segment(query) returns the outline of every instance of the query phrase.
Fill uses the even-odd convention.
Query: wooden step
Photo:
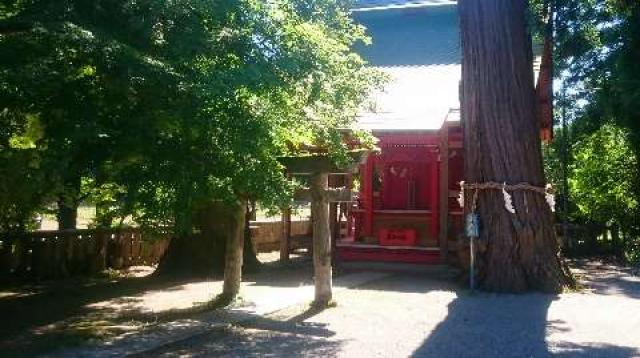
[[[422,264],[440,264],[442,261],[439,249],[408,247],[390,247],[370,245],[363,247],[363,245],[352,245],[346,246],[336,246],[336,253],[339,260],[346,261],[360,261],[383,262],[392,262]]]

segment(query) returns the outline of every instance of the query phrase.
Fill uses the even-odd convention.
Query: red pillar
[[[373,199],[373,179],[374,163],[374,159],[373,155],[368,155],[364,169],[362,186],[363,192],[363,203],[365,211],[364,220],[364,236],[373,236],[373,210],[374,206]]]
[[[430,157],[432,158],[430,166],[430,199],[431,214],[430,221],[431,222],[430,229],[430,234],[431,238],[438,239],[439,235],[439,167],[437,158],[432,155]]]
[[[345,216],[347,224],[346,236],[351,239],[354,235],[353,228],[353,220],[352,205],[348,203],[346,205],[346,209]],[[353,190],[353,177],[350,173],[347,176],[347,187],[351,190]]]

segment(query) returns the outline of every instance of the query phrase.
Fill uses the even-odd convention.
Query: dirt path
[[[224,327],[148,352],[147,356],[184,356],[249,357],[270,356],[419,357],[543,357],[555,355],[564,356],[613,357],[640,357],[640,278],[631,276],[626,270],[596,263],[582,263],[576,271],[587,287],[583,292],[558,295],[527,294],[523,295],[499,295],[483,293],[470,294],[446,281],[434,280],[421,275],[407,273],[395,274],[355,289],[344,290],[337,295],[338,307],[320,312],[306,312],[303,306],[294,307],[266,318]]]

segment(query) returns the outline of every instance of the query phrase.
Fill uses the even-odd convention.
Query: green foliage
[[[34,228],[35,223],[35,214],[52,198],[47,196],[48,191],[52,184],[50,180],[39,167],[39,156],[33,149],[25,150],[14,150],[3,148],[0,154],[0,232],[19,232]]]
[[[215,199],[234,200],[238,196],[257,200],[268,206],[278,206],[290,199],[291,189],[276,158],[296,150],[302,142],[323,145],[339,160],[346,149],[338,140],[340,128],[349,128],[360,105],[382,78],[350,50],[356,41],[367,41],[362,28],[351,21],[346,1],[332,0],[267,2],[256,0],[106,1],[33,0],[7,2],[0,10],[0,53],[9,55],[0,57],[0,121],[11,129],[0,138],[19,150],[30,150],[38,155],[40,173],[57,185],[50,186],[53,196],[67,196],[71,202],[91,198],[102,206],[104,222],[130,215],[143,226],[189,233],[194,211]],[[38,117],[40,134],[27,141],[25,128],[31,118]],[[84,178],[82,186],[68,185],[78,178]]]
[[[569,178],[571,199],[575,205],[572,215],[573,222],[590,223],[610,231],[615,235],[622,236],[619,243],[613,243],[613,253],[626,256],[631,262],[639,262],[640,256],[640,223],[638,219],[640,215],[640,202],[637,195],[638,159],[631,147],[629,131],[611,124],[604,124],[601,128],[590,134],[583,136],[574,144],[571,170]]]
[[[636,68],[640,60],[640,3],[636,1],[596,0],[554,0],[555,75],[561,80],[569,95],[568,100],[557,100],[557,106],[565,106],[570,121],[571,147],[573,154],[569,156],[570,206],[570,216],[574,222],[583,223],[615,231],[620,230],[627,243],[627,254],[640,251],[637,244],[640,224],[638,206],[640,199],[640,165],[637,159],[640,155],[640,111],[636,104],[640,97],[640,75]],[[558,174],[559,164],[558,148],[560,143],[556,142],[548,156],[550,173]]]
[[[634,225],[638,214],[639,203],[633,192],[633,184],[637,174],[637,160],[629,144],[629,136],[627,131],[613,125],[607,124],[594,133],[586,137],[574,145],[573,152],[574,157],[569,181],[571,197],[577,205],[578,210],[577,214],[591,221],[602,222],[610,225],[615,224],[628,230]]]
[[[557,40],[556,62],[559,68],[558,74],[563,73],[569,85],[574,86],[578,93],[579,98],[588,101],[586,112],[591,120],[603,121],[610,120],[628,129],[632,148],[636,155],[640,154],[640,123],[637,119],[640,114],[640,110],[636,104],[640,97],[640,72],[636,70],[640,59],[640,3],[636,1],[590,0],[558,0]]]

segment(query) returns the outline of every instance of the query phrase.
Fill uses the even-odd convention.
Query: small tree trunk
[[[65,181],[65,189],[67,192],[63,195],[59,195],[57,203],[57,212],[58,230],[71,230],[77,228],[77,218],[79,202],[78,197],[80,195],[81,177],[78,175]]]
[[[291,226],[291,208],[283,208],[281,216],[281,223],[282,229],[280,241],[280,261],[284,263],[288,262],[290,258],[290,248]]]
[[[58,230],[69,230],[76,229],[77,225],[77,217],[78,207],[77,203],[73,202],[64,198],[60,197],[58,200],[58,208],[57,212]]]
[[[461,0],[459,4],[462,45],[462,118],[465,154],[465,179],[467,183],[481,183],[491,181],[512,184],[524,182],[540,187],[545,186],[540,141],[540,126],[537,120],[532,63],[532,44],[526,29],[527,2],[523,0]],[[494,189],[479,192],[478,208],[481,224],[480,240],[486,243],[480,253],[480,283],[486,290],[512,292],[535,290],[558,292],[567,284],[571,283],[570,275],[561,261],[550,208],[541,194],[528,191],[512,192],[516,215],[505,210],[502,194]]]
[[[261,268],[261,263],[257,257],[257,253],[255,248],[253,244],[250,226],[251,220],[255,212],[255,205],[247,205],[244,220],[244,238],[243,261],[243,269],[245,273],[251,273],[256,272]]]
[[[581,254],[585,255],[592,255],[596,254],[598,243],[598,236],[601,234],[602,230],[600,225],[591,222],[586,224],[587,230],[585,234],[585,242]]]
[[[235,297],[239,293],[241,281],[243,257],[245,217],[246,213],[246,204],[242,203],[229,207],[230,213],[229,222],[230,228],[226,241],[226,249],[224,275],[223,292],[223,296],[228,299]]]
[[[617,258],[622,258],[622,251],[623,253],[620,236],[620,231],[618,225],[613,224],[609,229],[611,234],[611,247],[613,255]]]
[[[331,239],[329,213],[329,203],[327,195],[328,183],[328,174],[324,173],[319,173],[312,175],[310,182],[312,198],[311,209],[311,214],[313,218],[313,256],[314,268],[315,296],[314,305],[322,307],[327,305],[332,300],[332,278],[331,255]]]

